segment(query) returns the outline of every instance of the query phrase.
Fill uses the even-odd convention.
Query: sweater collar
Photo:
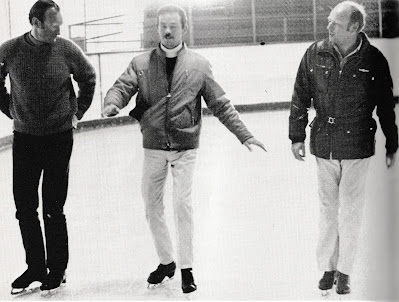
[[[38,40],[34,38],[34,37],[31,32],[28,32],[27,35],[27,39],[29,44],[36,46],[40,46],[45,44],[47,43]]]

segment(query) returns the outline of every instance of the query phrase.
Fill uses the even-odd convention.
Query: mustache
[[[170,34],[165,34],[165,36],[163,37],[168,38],[172,38],[172,35]]]

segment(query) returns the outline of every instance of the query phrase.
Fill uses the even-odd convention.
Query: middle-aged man
[[[301,61],[295,83],[289,120],[289,137],[292,142],[292,152],[296,159],[302,160],[305,155],[305,131],[308,121],[308,111],[312,101],[317,115],[311,124],[310,145],[310,152],[316,156],[320,207],[319,236],[317,251],[318,267],[325,272],[318,285],[321,290],[331,290],[335,279],[337,294],[346,294],[350,292],[349,277],[352,271],[356,255],[359,232],[365,200],[365,188],[366,174],[370,159],[375,152],[375,134],[377,125],[372,116],[375,107],[386,141],[386,164],[388,168],[393,167],[398,146],[398,136],[394,109],[395,105],[392,91],[393,85],[387,61],[380,51],[371,45],[363,30],[365,23],[366,13],[361,5],[351,1],[344,1],[334,7],[328,18],[328,26],[329,38],[312,44],[307,50]]]
[[[159,47],[134,58],[125,71],[118,79],[105,97],[104,116],[114,116],[122,109],[138,91],[136,106],[131,115],[140,121],[141,131],[143,135],[144,161],[142,184],[142,193],[145,204],[146,215],[153,237],[160,262],[158,269],[151,273],[148,279],[149,284],[160,284],[166,276],[172,277],[176,269],[170,236],[165,220],[163,199],[165,182],[169,165],[170,165],[174,182],[173,206],[177,233],[178,265],[180,265],[182,278],[182,289],[185,294],[197,289],[192,275],[193,257],[193,229],[191,196],[193,175],[202,121],[201,116],[201,95],[213,113],[251,151],[251,143],[264,149],[264,145],[255,139],[240,119],[237,112],[226,97],[225,93],[214,79],[209,62],[203,57],[189,49],[181,40],[187,28],[187,19],[184,10],[178,6],[168,5],[160,8],[157,13],[160,42]]]
[[[0,108],[5,114],[13,119],[14,125],[13,156],[13,190],[16,208],[16,214],[19,224],[26,255],[27,270],[12,283],[13,293],[21,292],[35,281],[42,282],[41,290],[50,290],[59,287],[65,280],[65,272],[69,258],[66,220],[63,209],[67,197],[69,166],[73,143],[73,128],[91,104],[95,87],[95,71],[86,57],[76,44],[59,37],[62,20],[59,6],[51,0],[36,1],[29,12],[29,20],[32,26],[31,30],[23,35],[3,43],[0,47],[0,62],[1,66],[0,83]],[[37,211],[39,202],[38,193],[39,180],[43,172],[42,201],[46,251]],[[76,98],[71,79],[71,74],[79,87],[79,94]],[[10,94],[8,94],[5,83],[8,74],[10,81]]]

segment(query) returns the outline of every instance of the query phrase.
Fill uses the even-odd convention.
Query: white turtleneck
[[[165,52],[165,56],[168,58],[173,58],[177,56],[178,51],[179,51],[183,48],[182,41],[179,45],[172,49],[169,49],[165,47],[162,43],[160,43],[161,47],[161,49]]]

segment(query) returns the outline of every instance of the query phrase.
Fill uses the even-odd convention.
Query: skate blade
[[[39,290],[40,284],[40,283],[35,281],[27,287],[25,288],[12,288],[11,291],[11,295],[23,295],[35,292]]]
[[[329,290],[322,290],[321,293],[322,297],[328,297],[330,295],[331,289],[327,289]]]
[[[168,283],[172,280],[173,280],[173,277],[170,278],[166,276],[162,281],[161,283],[154,284],[148,283],[147,288],[152,290],[163,286],[164,285]]]
[[[60,286],[56,288],[48,290],[42,290],[41,292],[41,296],[44,297],[50,297],[57,293],[60,290],[64,287],[65,282],[62,282]]]

